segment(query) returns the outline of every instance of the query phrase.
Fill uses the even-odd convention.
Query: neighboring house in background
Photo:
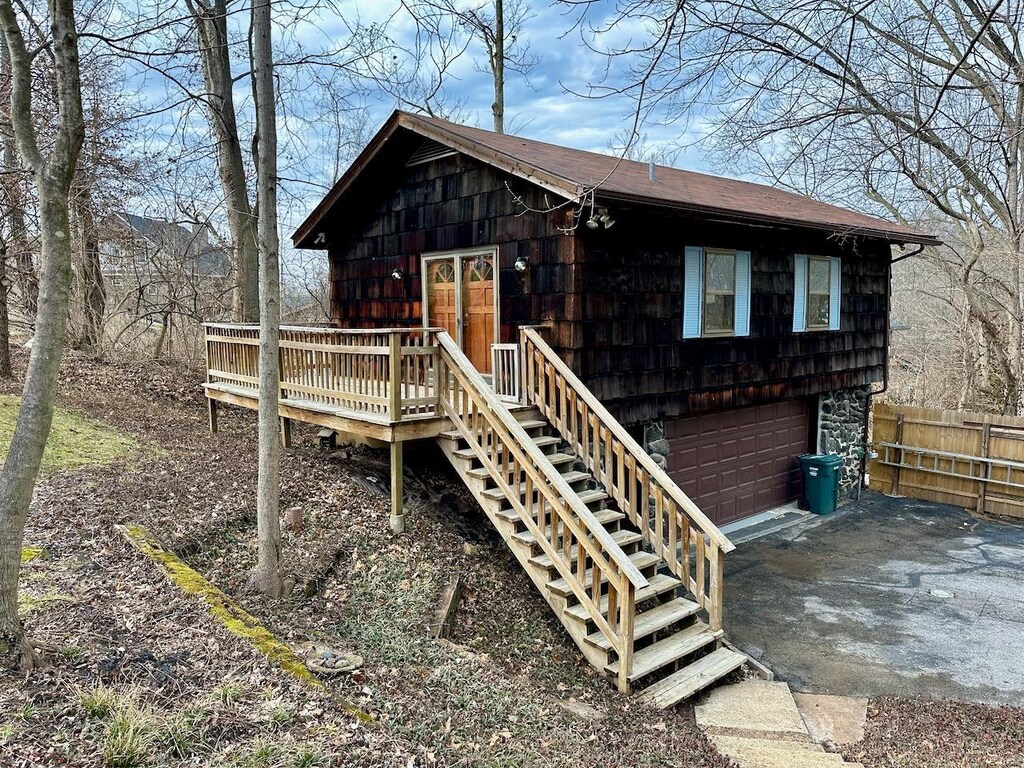
[[[870,386],[886,378],[892,245],[936,243],[935,238],[912,229],[771,187],[630,161],[396,112],[294,235],[295,246],[329,252],[331,320],[341,327],[430,326],[447,329],[481,373],[491,372],[491,344],[516,341],[520,326],[542,324],[555,351],[717,525],[733,522],[796,499],[802,486],[796,456],[809,451],[835,452],[844,456],[843,488],[852,490],[860,478]]]
[[[186,225],[124,213],[112,215],[105,222],[99,246],[102,273],[107,287],[109,308],[133,312],[138,315],[185,314],[200,320],[220,316],[217,307],[231,308],[231,261],[229,249],[212,241],[210,226],[204,224]]]

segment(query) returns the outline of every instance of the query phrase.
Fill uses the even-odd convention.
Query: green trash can
[[[804,495],[811,512],[817,514],[828,514],[834,512],[838,505],[839,485],[843,460],[839,455],[803,454],[798,457],[803,472],[804,482]]]

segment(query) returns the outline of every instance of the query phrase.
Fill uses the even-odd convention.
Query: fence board
[[[991,514],[1024,518],[1024,466],[1010,466],[1006,462],[1024,462],[1024,418],[1007,416],[898,406],[875,402],[872,415],[872,448],[879,456],[870,462],[870,487],[919,499],[964,506]]]

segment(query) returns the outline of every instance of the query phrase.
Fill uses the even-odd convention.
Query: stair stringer
[[[518,542],[513,537],[517,531],[515,522],[505,520],[497,515],[502,502],[483,495],[483,483],[467,474],[466,464],[453,454],[465,441],[439,435],[438,442],[442,451],[502,538],[514,556],[589,663],[603,673],[611,658],[611,654],[595,647],[587,641],[587,625],[566,616],[565,612],[569,605],[567,600],[552,593],[546,586],[549,576],[548,570],[530,562],[533,552],[531,547]]]

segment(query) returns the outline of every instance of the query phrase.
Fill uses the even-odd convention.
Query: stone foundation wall
[[[664,421],[657,420],[646,423],[643,427],[643,437],[642,446],[660,468],[667,471],[668,466],[667,457],[670,447],[665,435]]]
[[[868,388],[861,387],[827,392],[819,396],[819,426],[818,449],[821,453],[836,454],[844,458],[844,464],[840,481],[840,495],[849,495],[856,491],[860,478],[862,456],[865,440],[865,412],[868,401]]]

